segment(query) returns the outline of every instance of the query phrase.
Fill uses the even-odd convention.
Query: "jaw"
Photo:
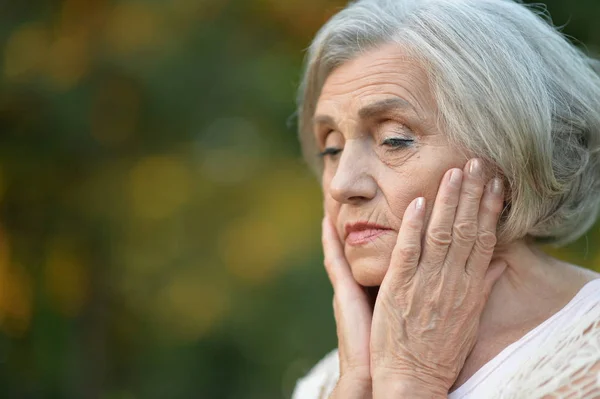
[[[371,287],[380,286],[383,281],[389,267],[392,253],[396,240],[396,235],[386,234],[365,245],[357,246],[351,246],[346,244],[344,248],[344,253],[351,269],[352,274],[356,282],[364,287]]]
[[[359,257],[361,258],[349,260],[352,274],[357,283],[364,287],[369,287],[380,286],[384,278],[388,268],[389,263],[380,261],[379,259],[372,257]]]

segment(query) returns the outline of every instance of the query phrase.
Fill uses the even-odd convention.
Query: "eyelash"
[[[334,156],[338,154],[342,151],[341,149],[332,147],[327,147],[329,148],[325,148],[325,150],[319,153],[319,155],[322,159],[323,158],[327,156]]]
[[[392,148],[392,150],[401,148],[405,148],[411,145],[414,141],[415,140],[393,137],[395,138],[389,138],[384,140],[382,144]]]
[[[408,147],[414,143],[414,140],[395,137],[390,138],[386,138],[381,144],[390,147],[389,151],[393,151],[402,148]],[[317,155],[322,158],[329,156],[333,157],[341,153],[342,149],[333,147],[328,147]]]

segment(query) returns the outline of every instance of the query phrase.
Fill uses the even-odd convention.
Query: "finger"
[[[478,224],[478,216],[481,198],[484,190],[483,171],[483,166],[481,160],[477,159],[472,159],[466,164],[461,188],[461,192],[452,231],[452,239],[445,264],[449,267],[451,272],[460,270],[464,272],[466,263],[477,238]]]
[[[414,275],[418,266],[421,253],[421,246],[422,234],[424,226],[425,210],[425,198],[419,197],[411,202],[405,211],[400,229],[398,235],[397,241],[391,256],[391,263],[388,272],[383,279],[399,279],[409,281]]]
[[[325,267],[334,290],[334,309],[336,320],[338,319],[338,314],[344,316],[340,320],[342,324],[355,327],[362,324],[366,319],[370,320],[371,313],[370,309],[368,296],[363,287],[357,283],[352,274],[350,266],[347,262],[340,242],[338,238],[332,221],[327,216],[323,221],[323,244],[325,256]],[[347,322],[345,318],[350,318]]]
[[[333,222],[326,216],[323,221],[323,229],[322,240],[325,257],[325,266],[334,290],[333,301],[333,307],[337,333],[341,376],[351,372],[359,375],[368,367],[369,361],[368,346],[370,339],[370,329],[372,321],[372,312],[367,293],[353,278],[350,267],[345,258],[342,246],[334,227]]]
[[[452,228],[454,221],[459,200],[460,190],[462,183],[462,171],[459,169],[451,169],[445,175],[440,186],[426,231],[423,246],[421,260],[421,267],[438,269],[445,259],[452,240]]]
[[[499,218],[503,208],[504,198],[502,181],[498,178],[494,178],[488,183],[480,205],[479,214],[477,238],[466,265],[466,270],[468,274],[480,275],[482,278],[485,274],[492,257],[497,240],[497,226]]]
[[[344,298],[340,295],[334,293],[334,313],[336,324],[336,330],[338,341],[338,348],[340,352],[340,365],[342,373],[360,370],[362,368],[369,365],[368,352],[365,348],[367,348],[370,341],[370,336],[372,320],[372,312],[366,299],[366,294],[361,298]]]
[[[324,262],[327,273],[334,290],[334,292],[344,285],[355,283],[356,284],[351,273],[350,267],[346,261],[342,246],[336,232],[332,220],[327,216],[323,219],[322,228],[322,242],[324,254]]]

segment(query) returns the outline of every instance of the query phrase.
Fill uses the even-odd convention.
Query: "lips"
[[[382,235],[394,231],[390,228],[376,224],[364,222],[359,222],[357,223],[352,223],[346,224],[345,229],[346,236],[345,241],[348,245],[355,246],[364,245],[374,240]]]

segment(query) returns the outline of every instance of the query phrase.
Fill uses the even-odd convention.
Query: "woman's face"
[[[429,87],[426,72],[397,45],[385,45],[344,64],[332,72],[325,83],[318,101],[314,118],[314,132],[324,159],[323,183],[325,210],[333,220],[355,279],[363,286],[379,286],[387,270],[405,209],[414,198],[424,196],[430,212],[442,177],[447,170],[454,167],[462,168],[467,160],[464,154],[449,145],[446,135],[436,127],[436,106]]]

